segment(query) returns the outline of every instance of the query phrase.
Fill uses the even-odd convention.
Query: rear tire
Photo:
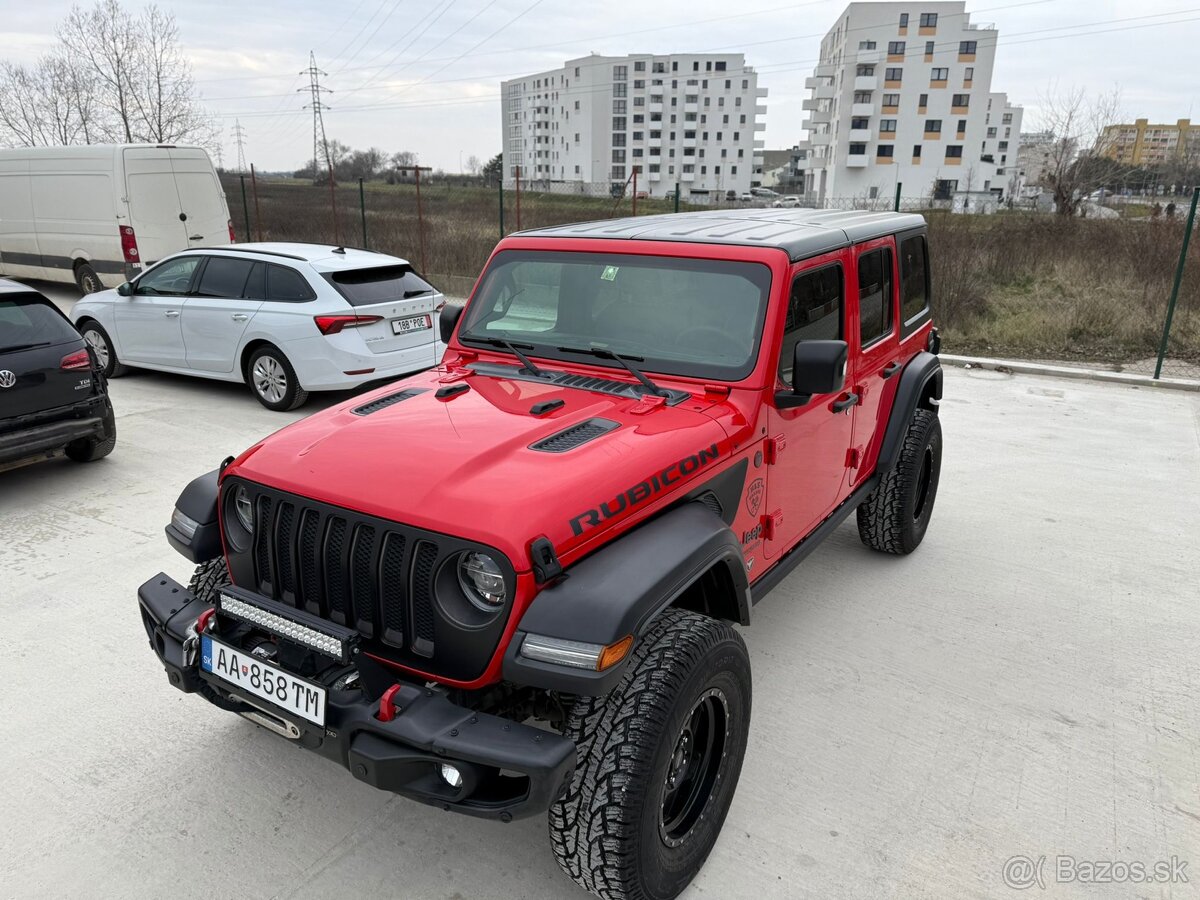
[[[860,538],[866,546],[881,552],[903,555],[910,553],[921,543],[930,521],[938,487],[942,450],[942,437],[939,419],[935,413],[926,409],[918,409],[909,424],[899,458],[893,470],[886,474],[879,485],[857,509],[857,521]]]
[[[566,794],[549,809],[549,828],[553,852],[562,870],[579,885],[606,900],[671,900],[684,889],[699,871],[717,839],[733,797],[746,747],[751,707],[751,668],[743,640],[728,624],[687,611],[672,609],[662,613],[636,647],[620,684],[604,697],[579,697],[568,714],[564,734],[577,743],[578,763]]]
[[[253,394],[263,406],[274,411],[290,411],[302,405],[308,399],[308,392],[300,386],[296,373],[284,354],[272,345],[266,345],[254,351],[247,364],[246,378]]]
[[[93,293],[103,290],[104,286],[94,268],[90,264],[82,263],[75,268],[75,280],[78,288],[83,295],[87,295]]]
[[[64,452],[67,457],[77,462],[90,462],[103,458],[110,454],[115,447],[117,437],[114,413],[110,411],[105,418],[105,435],[103,439],[92,438],[76,440],[66,445]]]
[[[117,359],[113,344],[107,333],[100,324],[92,320],[87,320],[79,328],[81,334],[94,353],[104,378],[115,378],[125,374],[129,369]]]

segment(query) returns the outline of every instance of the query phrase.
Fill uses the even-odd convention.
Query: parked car
[[[725,196],[726,201],[736,201],[739,196],[737,191],[732,189],[726,191]]]
[[[738,194],[738,200],[742,202],[753,202],[756,198],[754,194],[748,191]]]
[[[568,877],[603,898],[674,898],[698,872],[720,833],[736,787],[751,725],[751,661],[734,623],[750,626],[753,607],[853,512],[864,544],[886,554],[910,554],[926,536],[938,488],[942,446],[938,413],[943,384],[932,320],[925,222],[920,216],[873,212],[796,211],[772,217],[736,210],[555,226],[505,238],[495,248],[466,307],[445,306],[438,323],[448,347],[442,367],[307,417],[191,482],[179,498],[167,538],[196,568],[188,588],[160,572],[138,589],[142,623],[171,683],[347,768],[361,782],[448,810],[501,821],[548,812],[552,851]],[[884,594],[912,575],[869,566],[857,573]],[[467,840],[446,852],[465,860]]]
[[[775,208],[795,208],[801,206],[801,198],[797,195],[786,195],[778,198],[771,205]]]
[[[207,153],[199,147],[155,145],[93,145],[0,150],[0,274],[76,284],[84,295],[121,284],[168,255],[190,247],[233,243],[234,234],[223,191]]]
[[[769,199],[776,198],[780,196],[777,192],[768,188],[760,187],[751,188],[750,192],[753,196],[765,199]]]
[[[248,384],[255,397],[270,410],[286,411],[302,405],[311,391],[342,390],[435,366],[444,350],[432,321],[445,299],[403,259],[365,250],[300,243],[250,243],[176,253],[120,288],[83,297],[71,313],[108,377],[118,377],[130,366]]]
[[[37,291],[5,279],[0,279],[0,466],[39,457],[48,458],[61,451],[71,459],[82,462],[93,461],[108,455],[116,445],[115,415],[107,394],[105,379],[82,336],[54,304]]]

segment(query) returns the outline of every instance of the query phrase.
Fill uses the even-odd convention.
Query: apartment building
[[[1052,187],[1047,180],[1047,173],[1058,165],[1068,163],[1075,158],[1077,151],[1077,142],[1071,138],[1057,138],[1052,131],[1042,131],[1021,134],[1017,164],[1019,169],[1022,187],[1028,193],[1036,193],[1039,189]]]
[[[903,196],[949,199],[957,193],[989,192],[1002,199],[1017,191],[1016,169],[1022,109],[991,88],[998,31],[991,25],[971,23],[965,2],[854,2],[847,7],[821,43],[819,63],[805,84],[812,96],[803,101],[807,139],[798,145],[808,153],[797,165],[804,178],[804,194],[812,201],[824,204],[892,197],[899,183]]]
[[[756,74],[740,54],[701,54],[605,56],[593,55],[567,61],[562,68],[501,82],[505,185],[512,186],[518,178],[540,190],[606,194],[630,189],[636,171],[637,192],[660,198],[673,193],[678,182],[682,199],[706,203],[730,191],[743,192],[761,181],[766,88],[759,88]]]
[[[1187,160],[1194,162],[1200,161],[1200,124],[1193,125],[1189,119],[1180,119],[1174,124],[1150,124],[1147,119],[1138,119],[1132,124],[1119,124],[1107,126],[1102,133],[1101,144],[1106,155],[1118,161],[1134,166],[1155,166]]]

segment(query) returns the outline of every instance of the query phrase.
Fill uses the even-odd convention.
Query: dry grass
[[[1003,356],[1121,362],[1153,356],[1157,350],[1183,231],[1183,221],[1063,220],[1055,216],[1015,213],[978,217],[928,212],[937,319],[948,351]],[[423,264],[414,186],[375,184],[365,186],[367,246],[411,259],[437,281],[439,276],[459,287],[477,275],[500,235],[498,191],[446,182],[422,187],[425,240]],[[331,241],[335,237],[329,190],[298,181],[259,183],[262,237],[267,240]],[[526,228],[630,214],[629,198],[618,205],[610,198],[524,193],[519,226]],[[1176,314],[1169,356],[1200,363],[1200,237],[1194,240]],[[337,188],[339,239],[350,246],[363,244],[358,188],[354,185]],[[246,228],[237,176],[226,179],[225,188],[240,239]],[[515,195],[505,193],[505,232],[517,230]],[[639,200],[638,214],[672,211],[672,203]],[[247,183],[252,230],[255,226],[254,203]]]

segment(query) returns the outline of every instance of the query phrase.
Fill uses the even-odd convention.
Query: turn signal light
[[[90,369],[91,365],[91,360],[87,350],[83,349],[72,353],[62,358],[60,365],[62,370],[77,370]]]
[[[628,653],[633,643],[633,636],[629,635],[617,642],[606,646],[600,655],[596,667],[598,671],[604,671],[624,659]]]
[[[330,335],[338,333],[347,328],[360,327],[381,321],[383,317],[376,315],[326,315],[313,317],[317,327],[323,335]]]

